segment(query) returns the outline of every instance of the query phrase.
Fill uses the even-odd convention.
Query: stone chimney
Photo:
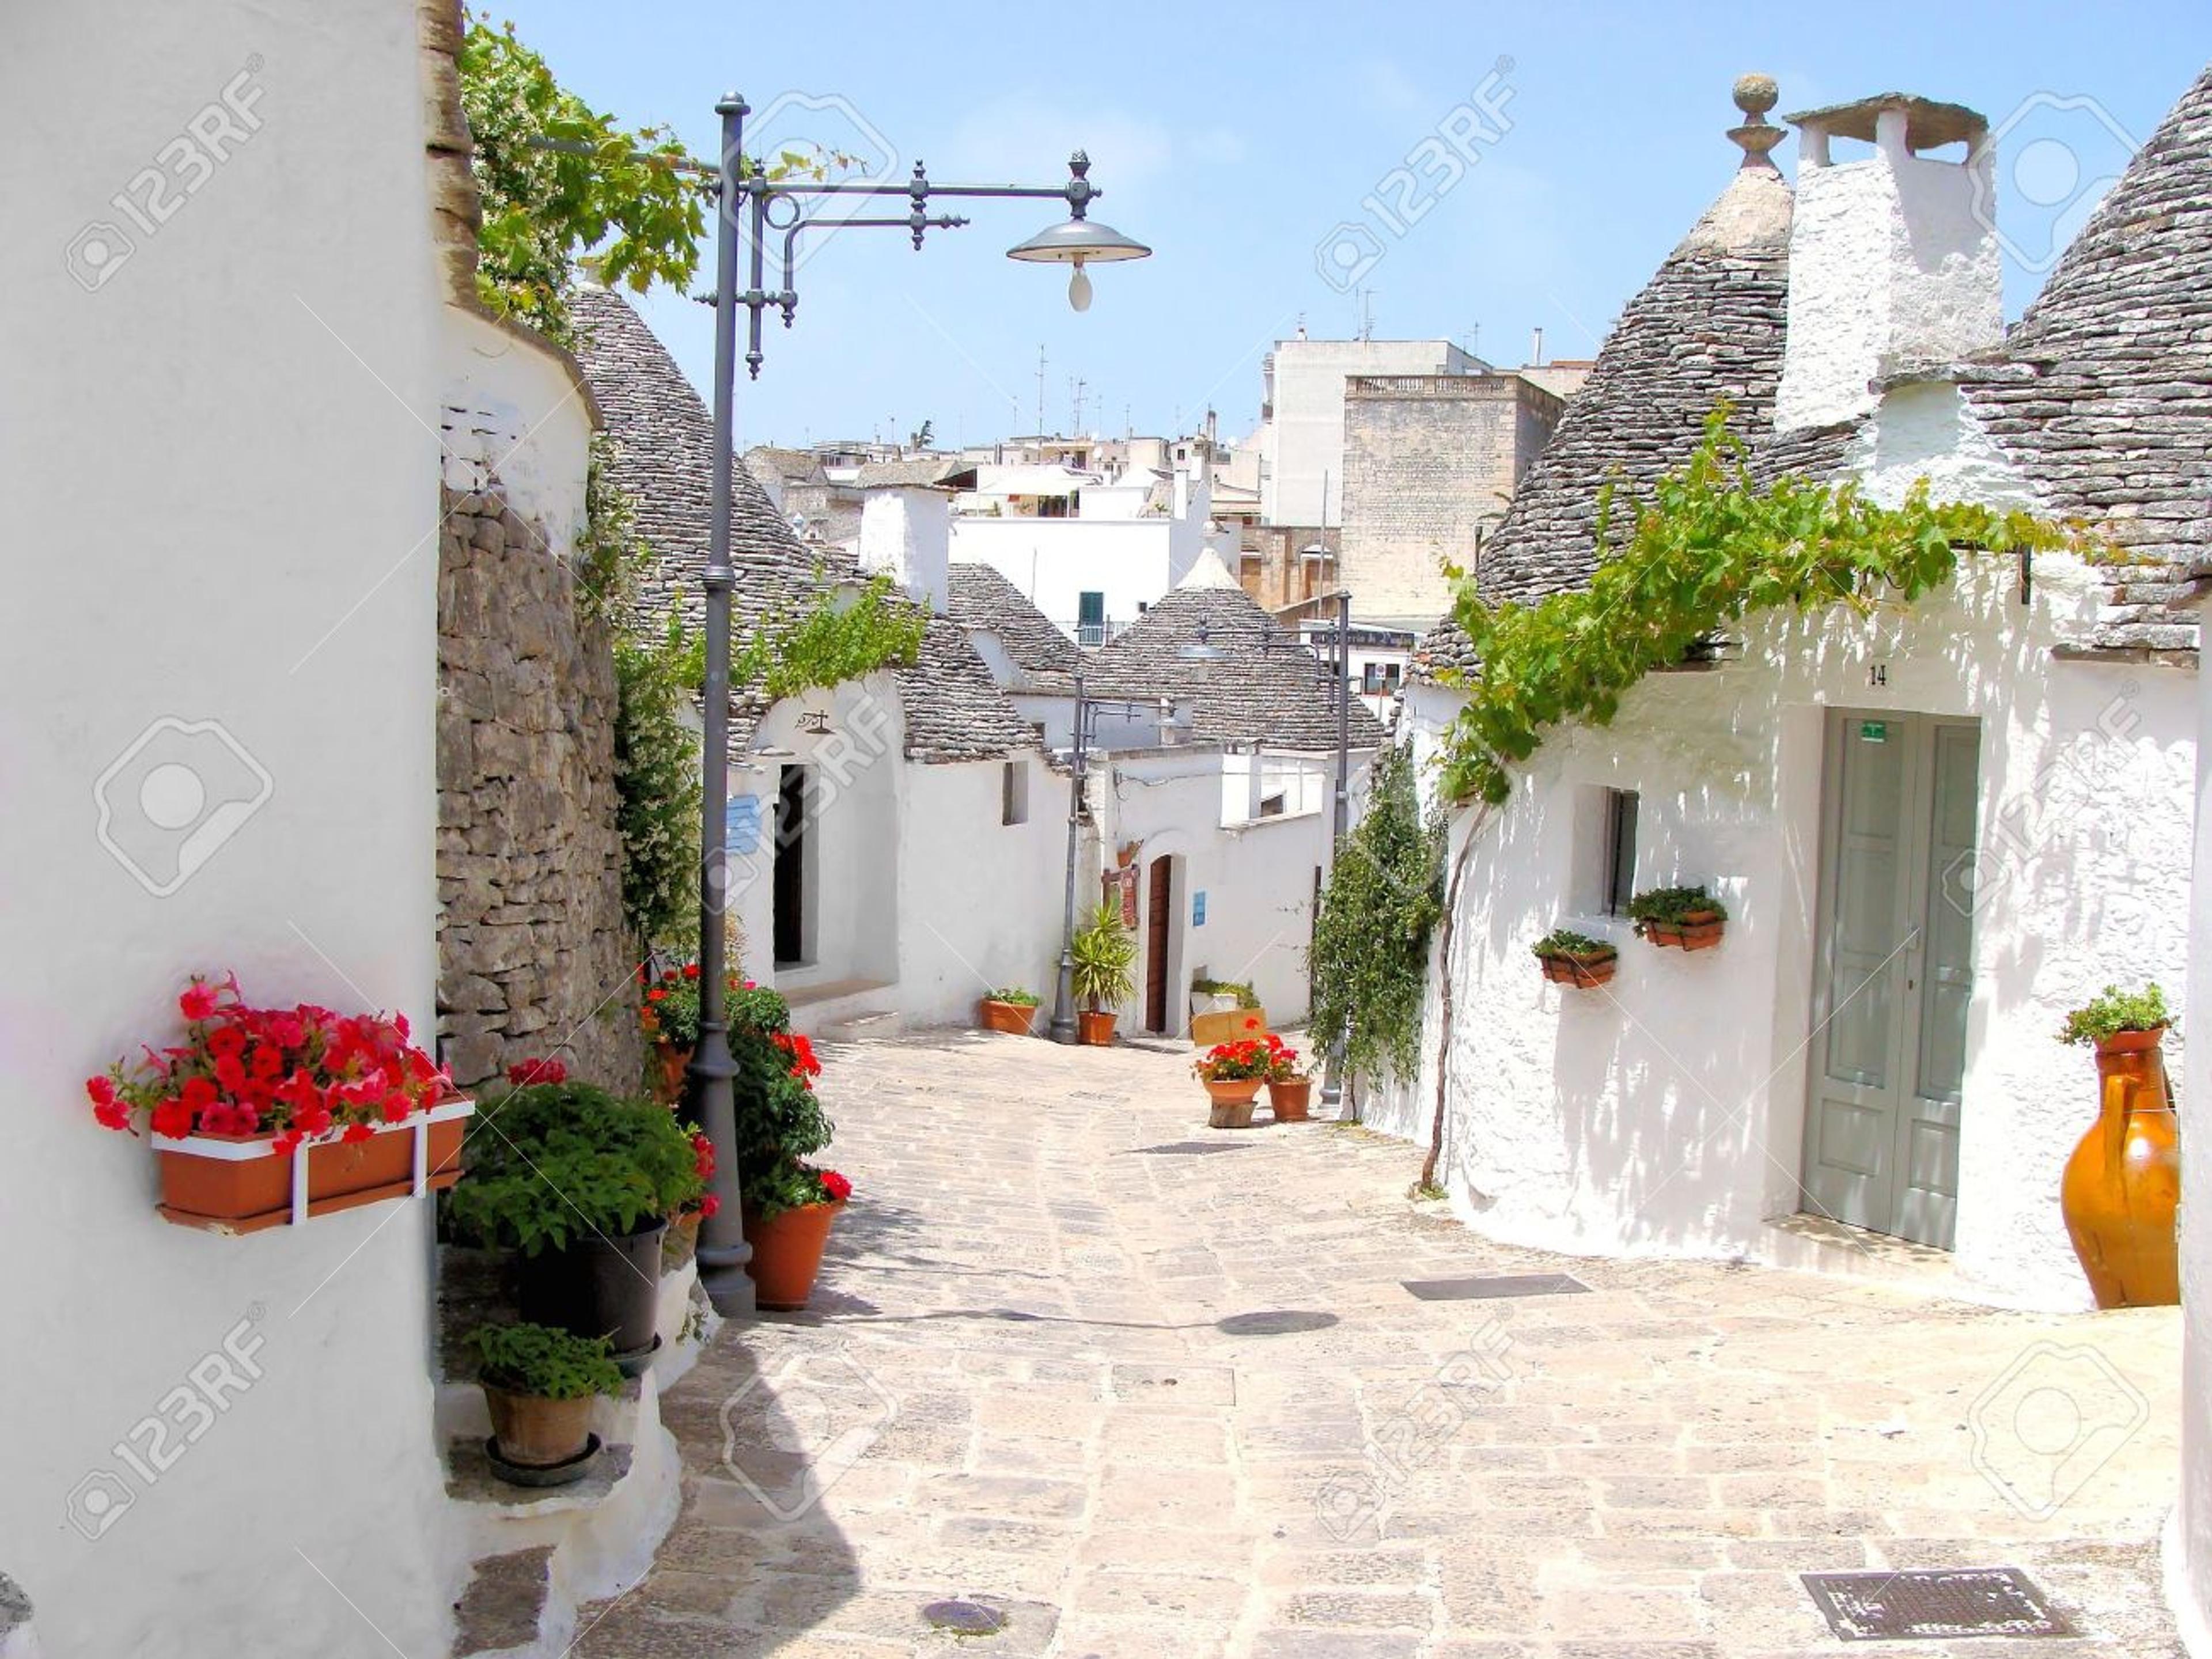
[[[951,500],[949,493],[933,487],[890,485],[868,489],[864,497],[857,556],[865,574],[890,574],[914,600],[928,604],[934,613],[943,616],[949,608],[949,554]]]
[[[2002,343],[2002,258],[1994,226],[1988,123],[1973,110],[1900,94],[1887,94],[1784,118],[1800,130],[1800,169],[1790,234],[1785,357],[1773,416],[1778,431],[1840,422],[1871,411],[1879,399],[1869,383],[1897,372],[1948,363]],[[1875,146],[1871,157],[1832,160],[1832,139],[1856,139]],[[1951,145],[1964,146],[1958,159],[1936,159],[1922,153]]]

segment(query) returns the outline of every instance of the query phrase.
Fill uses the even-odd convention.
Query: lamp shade
[[[1153,250],[1109,227],[1085,218],[1073,217],[1041,232],[1008,251],[1009,258],[1028,262],[1074,264],[1130,260],[1149,257]]]

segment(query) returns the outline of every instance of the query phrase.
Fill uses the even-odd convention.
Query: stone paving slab
[[[822,1048],[840,1167],[856,1182],[812,1310],[729,1329],[661,1406],[684,1454],[685,1510],[642,1585],[583,1613],[576,1659],[968,1654],[1058,1659],[1814,1659],[1853,1652],[1888,1659],[2167,1659],[2180,1653],[2160,1595],[2155,1538],[2175,1496],[2179,1322],[2172,1310],[2054,1317],[1942,1302],[1910,1287],[1714,1263],[1570,1259],[1491,1244],[1407,1194],[1419,1152],[1354,1127],[1321,1123],[1212,1132],[1182,1055],[967,1034]],[[2036,1579],[2081,1635],[2032,1642],[1839,1644],[1798,1582],[1803,1571],[2018,1565]],[[1588,1295],[1423,1302],[1404,1281],[1566,1273]],[[983,1601],[1007,1616],[998,1635],[961,1638],[924,1625],[922,1605],[953,1595]]]

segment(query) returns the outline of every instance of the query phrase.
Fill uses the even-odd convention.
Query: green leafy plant
[[[1073,994],[1092,1012],[1122,1003],[1134,993],[1133,969],[1139,948],[1134,936],[1122,926],[1119,904],[1102,901],[1088,923],[1076,932],[1071,941]]]
[[[698,270],[708,222],[707,180],[683,166],[686,154],[670,129],[658,125],[627,130],[561,86],[543,58],[517,39],[510,24],[496,28],[472,15],[457,54],[462,103],[473,141],[471,164],[481,201],[477,289],[483,304],[566,345],[572,333],[566,297],[580,255],[596,248],[604,280],[642,292],[657,281],[684,286]],[[533,137],[580,148],[580,154],[542,148]]]
[[[771,702],[858,679],[884,668],[914,666],[927,633],[929,612],[904,598],[889,574],[878,574],[857,589],[829,587],[802,605],[781,608],[732,647],[731,673],[732,686],[753,688]],[[704,688],[706,668],[704,639],[693,639],[684,656],[684,678],[694,692]],[[817,568],[817,583],[827,583],[826,574]]]
[[[1403,1078],[1415,1073],[1431,933],[1443,912],[1444,831],[1440,817],[1422,821],[1408,748],[1393,744],[1380,750],[1374,767],[1366,814],[1340,846],[1322,900],[1308,959],[1312,985],[1310,1024],[1314,1045],[1324,1048],[1343,1042],[1347,1067],[1358,1073],[1382,1065]]]
[[[617,823],[623,850],[623,901],[625,917],[646,945],[671,944],[685,933],[695,912],[699,854],[701,775],[698,738],[685,717],[690,700],[680,670],[684,650],[680,629],[672,623],[671,633],[657,646],[617,634],[613,647],[618,697],[614,745]]]
[[[1572,720],[1608,725],[1626,692],[1650,672],[1674,665],[1716,630],[1749,614],[1777,608],[1809,613],[1843,605],[1863,615],[1882,599],[1911,602],[1951,577],[1961,547],[2006,551],[2078,544],[2082,538],[2023,513],[1932,501],[1924,480],[1895,508],[1869,501],[1853,482],[1820,484],[1788,474],[1762,486],[1751,481],[1745,445],[1728,428],[1725,403],[1708,418],[1703,442],[1684,466],[1662,478],[1621,541],[1613,541],[1613,486],[1601,491],[1595,532],[1600,560],[1587,588],[1553,594],[1535,605],[1486,605],[1463,579],[1454,607],[1481,666],[1461,682],[1468,696],[1443,738],[1441,788],[1447,799],[1504,802],[1511,792],[1511,769],[1528,760],[1552,726]]]
[[[1532,946],[1532,953],[1539,958],[1563,958],[1581,962],[1600,961],[1617,956],[1617,950],[1612,944],[1559,927],[1547,933]]]
[[[835,1130],[815,1091],[814,1080],[823,1070],[808,1038],[790,1030],[789,1006],[778,993],[754,988],[731,999],[729,1042],[737,1070],[733,1080],[734,1127],[742,1203],[748,1211],[767,1218],[799,1205],[823,1201],[837,1184],[805,1161],[829,1145]]]
[[[1034,1007],[1039,1005],[1040,997],[1036,994],[1018,987],[1003,987],[990,991],[987,996],[989,1000],[1018,1006]]]
[[[605,1337],[589,1339],[538,1323],[483,1324],[469,1333],[467,1340],[480,1358],[480,1379],[488,1385],[514,1395],[557,1401],[617,1394],[624,1382]]]
[[[1192,979],[1190,989],[1194,995],[1233,995],[1239,1008],[1252,1009],[1261,1006],[1255,987],[1249,981],[1219,981],[1201,973]]]
[[[698,1200],[705,1191],[692,1137],[665,1107],[649,1101],[623,1098],[590,1085],[564,1081],[517,1088],[483,1113],[469,1129],[465,1145],[463,1177],[449,1194],[450,1216],[457,1231],[474,1243],[519,1249],[529,1256],[592,1236],[620,1237]]]
[[[2110,983],[2087,1004],[2069,1012],[2058,1035],[2061,1042],[2076,1045],[2099,1042],[2122,1032],[2141,1032],[2163,1030],[2172,1024],[2160,987],[2153,981],[2138,992],[2124,992]]]
[[[1712,896],[1704,884],[1651,889],[1633,895],[1626,909],[1639,937],[1646,936],[1653,927],[1678,927],[1695,917],[1700,921],[1726,920],[1728,913],[1721,902]]]

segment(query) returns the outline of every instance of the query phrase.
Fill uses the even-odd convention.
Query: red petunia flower
[[[534,1084],[560,1084],[568,1080],[568,1074],[565,1063],[556,1059],[548,1057],[524,1060],[507,1068],[507,1079],[512,1085],[521,1086]]]
[[[157,1103],[151,1111],[151,1127],[157,1135],[180,1139],[192,1133],[193,1111],[182,1099],[173,1097]]]
[[[364,1123],[353,1122],[347,1125],[341,1136],[341,1142],[349,1144],[356,1143],[373,1138],[375,1132],[372,1127]]]
[[[218,994],[216,988],[196,980],[179,998],[179,1007],[187,1021],[197,1022],[206,1020],[215,1013],[218,1006]]]
[[[710,1218],[717,1214],[720,1207],[720,1199],[714,1194],[710,1193],[703,1196],[699,1204],[699,1212],[702,1218]]]

